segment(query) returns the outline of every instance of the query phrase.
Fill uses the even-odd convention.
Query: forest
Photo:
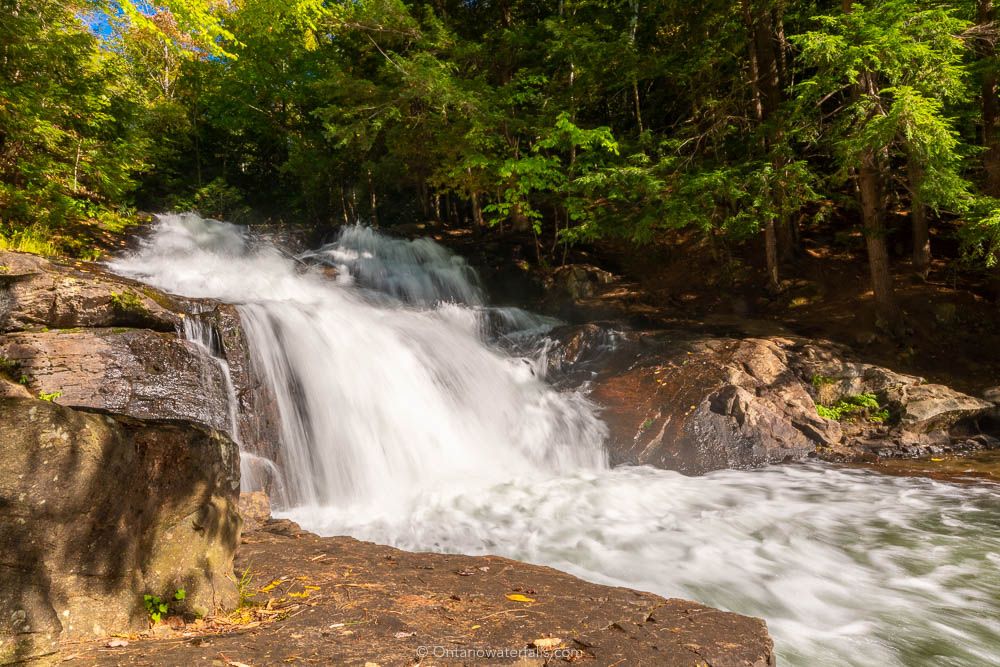
[[[995,10],[991,0],[768,1],[526,0],[171,0],[157,3],[105,0],[3,0],[0,15],[0,247],[97,259],[93,230],[121,230],[141,211],[194,210],[208,216],[249,223],[279,219],[321,228],[357,221],[384,226],[420,220],[467,226],[486,236],[513,229],[534,236],[538,264],[558,264],[573,246],[614,238],[635,250],[678,234],[695,235],[724,263],[738,247],[760,258],[768,290],[778,291],[806,236],[823,228],[823,242],[866,257],[880,324],[891,328],[899,316],[892,276],[926,277],[935,261],[984,281],[996,280],[1000,243],[1000,77]]]

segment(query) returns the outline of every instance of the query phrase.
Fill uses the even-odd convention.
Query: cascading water
[[[164,216],[138,254],[114,263],[115,270],[183,295],[215,298],[237,304],[258,366],[277,395],[283,424],[282,455],[287,491],[285,515],[323,534],[346,534],[412,549],[499,554],[558,567],[589,579],[683,597],[767,619],[784,665],[994,665],[1000,646],[1000,494],[994,485],[964,486],[817,466],[786,466],[751,472],[722,472],[695,479],[648,468],[607,469],[601,445],[605,430],[582,395],[556,392],[544,383],[539,359],[510,357],[503,349],[529,349],[530,345],[500,345],[501,340],[532,338],[552,322],[515,309],[489,309],[468,265],[430,241],[398,242],[361,227],[346,229],[338,243],[304,256],[312,268],[289,259],[268,244],[252,244],[239,227],[188,216]]]

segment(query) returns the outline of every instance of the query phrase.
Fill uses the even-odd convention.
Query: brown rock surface
[[[978,450],[997,444],[996,410],[992,404],[939,385],[924,384],[922,379],[853,360],[848,351],[827,343],[782,337],[732,338],[673,331],[628,331],[591,324],[555,332],[559,345],[549,356],[550,375],[563,387],[587,383],[591,398],[600,405],[610,430],[609,453],[613,464],[646,464],[693,474],[728,468],[746,468],[816,456],[837,460],[858,460],[879,456],[919,456],[949,451]],[[890,415],[884,423],[860,417],[839,422],[819,417],[816,404],[834,405],[838,400],[866,393],[874,394]]]
[[[12,362],[28,380],[27,386],[34,395],[60,393],[55,399],[60,405],[108,411],[140,418],[163,419],[186,419],[226,432],[230,429],[228,398],[221,369],[216,362],[190,342],[178,338],[175,334],[133,329],[87,329],[34,333],[19,333],[0,336],[0,357]]]
[[[143,593],[169,597],[180,587],[187,591],[186,610],[205,613],[235,604],[236,590],[232,575],[232,557],[239,538],[240,522],[236,508],[239,485],[238,449],[225,437],[189,423],[153,423],[81,412],[36,399],[0,398],[0,520],[0,665],[53,653],[61,640],[106,634],[144,627],[149,622],[143,603]]]
[[[72,265],[55,262],[30,254],[0,251],[0,324],[0,331],[19,331],[44,327],[65,329],[79,327],[137,327],[163,331],[173,331],[179,326],[184,310],[183,302],[136,282],[112,275],[96,264],[78,262]]]
[[[300,531],[293,523],[272,521],[263,530],[246,535],[238,553],[237,569],[249,568],[257,613],[248,608],[239,624],[213,623],[184,627],[162,639],[138,639],[113,649],[104,642],[64,646],[68,665],[161,665],[220,664],[273,665],[286,664],[363,665],[560,664],[763,667],[774,664],[773,646],[763,621],[705,607],[696,603],[588,583],[558,571],[499,558],[409,553],[348,538],[322,538]],[[546,661],[541,655],[504,659],[433,657],[435,645],[451,651],[486,649],[528,650],[531,646],[572,651]],[[423,661],[420,647],[431,647]]]

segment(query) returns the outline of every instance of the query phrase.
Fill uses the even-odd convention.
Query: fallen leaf
[[[403,639],[415,636],[417,634],[414,632],[396,632],[393,636],[397,639]]]
[[[534,602],[534,599],[520,594],[509,594],[505,597],[512,601],[526,603]]]
[[[471,629],[474,630],[481,628],[482,626],[478,624],[474,625],[473,625]]]
[[[555,648],[562,645],[563,641],[558,638],[541,638],[533,641],[532,644],[535,648],[542,650],[547,650]]]
[[[300,634],[296,633],[297,634],[292,634],[290,635],[292,639],[302,639],[304,636],[304,634]]]
[[[260,592],[270,592],[282,583],[281,580],[276,579],[272,581],[272,582],[260,589]]]

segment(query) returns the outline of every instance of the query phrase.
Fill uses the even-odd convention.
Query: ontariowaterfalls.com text
[[[419,646],[417,650],[417,657],[422,658],[432,657],[442,659],[477,659],[481,660],[500,659],[538,658],[561,659],[583,658],[583,653],[580,649],[566,648],[557,648],[545,650],[534,648],[449,647],[441,646]]]

